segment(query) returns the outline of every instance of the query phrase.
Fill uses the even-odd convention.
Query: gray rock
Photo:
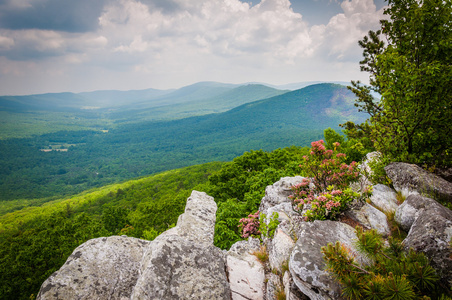
[[[36,299],[129,299],[133,288],[138,280],[140,264],[144,251],[150,242],[130,237],[113,236],[106,238],[99,238],[90,240],[76,248],[72,254],[61,268],[47,279],[42,285],[39,293]]]
[[[397,209],[398,205],[397,201],[396,194],[391,188],[385,185],[380,184],[376,184],[378,185],[373,186],[373,190],[371,198],[370,196],[371,203],[383,211],[392,212],[393,212]]]
[[[188,240],[198,243],[202,243],[206,245],[210,245],[213,244],[214,230],[215,226],[217,206],[213,197],[209,196],[205,192],[192,191],[191,195],[187,200],[185,212],[179,216],[176,228],[163,234],[168,235],[176,235],[184,237]]]
[[[369,162],[377,161],[381,158],[381,153],[377,152],[371,152],[366,155],[366,157],[363,161],[359,166],[362,175],[360,178],[360,183],[362,187],[372,185],[372,183],[368,178],[369,176],[373,174],[373,172],[369,165]]]
[[[157,237],[149,246],[145,255],[142,261],[142,265],[140,269],[140,276],[133,291],[131,299],[230,299],[231,297],[229,286],[225,270],[224,257],[222,251],[212,245],[208,246],[201,243],[195,243],[183,237],[175,235],[169,235],[161,238]]]
[[[450,242],[452,238],[452,211],[431,199],[416,195],[411,195],[404,202],[396,214],[396,222],[398,219],[404,228],[410,227],[409,232],[403,243],[407,249],[412,248],[418,252],[424,252],[431,261],[432,266],[436,269],[443,279],[452,283],[452,260],[450,256],[451,250]]]
[[[404,202],[400,205],[396,211],[395,217],[395,221],[407,232],[409,231],[416,218],[422,213],[426,213],[426,210],[432,210],[441,213],[444,207],[434,200],[417,194],[413,194],[408,196]]]
[[[309,299],[306,295],[302,294],[296,285],[295,285],[293,280],[289,271],[285,271],[283,278],[283,283],[287,300],[309,300]]]
[[[284,291],[284,287],[283,284],[280,279],[279,276],[273,273],[269,273],[267,276],[267,283],[266,296],[265,300],[277,300],[277,295],[283,291]]]
[[[331,299],[339,299],[341,294],[340,287],[324,269],[325,265],[321,251],[321,247],[325,246],[329,243],[341,242],[351,249],[354,249],[353,242],[356,238],[355,230],[350,226],[343,223],[331,221],[316,221],[302,223],[298,234],[299,238],[292,252],[289,263],[289,268],[294,282],[301,292],[312,300]]]
[[[228,276],[232,297],[233,300],[249,299],[258,300],[264,298],[265,290],[265,273],[263,265],[259,261],[256,256],[252,254],[254,251],[258,251],[260,248],[260,243],[258,239],[249,238],[247,241],[240,241],[235,243],[227,253],[227,266]]]
[[[267,223],[274,212],[278,213],[278,219],[280,223],[279,228],[287,235],[293,237],[295,236],[295,223],[303,218],[296,212],[293,209],[291,201],[288,197],[292,194],[291,186],[301,183],[304,177],[298,176],[294,177],[284,177],[272,185],[266,187],[265,194],[261,201],[259,211],[267,216]]]
[[[387,217],[384,213],[372,206],[366,203],[360,209],[356,210],[352,210],[346,213],[350,217],[355,220],[368,229],[376,229],[378,233],[384,236],[389,236],[390,232],[390,227],[389,229]]]
[[[404,163],[392,163],[385,167],[385,170],[393,185],[396,190],[402,192],[402,195],[407,196],[411,194],[421,194],[438,200],[452,202],[452,183],[447,181],[440,177],[424,170],[417,165]]]
[[[294,247],[295,243],[291,237],[287,235],[284,231],[277,227],[274,238],[270,241],[269,254],[269,259],[270,267],[279,271],[282,272],[282,266],[284,263],[288,263],[292,250]]]
[[[225,269],[225,257],[221,250],[213,246],[213,241],[215,218],[217,207],[213,198],[202,192],[193,191],[187,202],[185,212],[179,218],[176,226],[160,235],[150,244],[145,253],[141,262],[140,276],[133,291],[131,299],[230,299],[231,295]]]
[[[176,226],[160,235],[152,242],[131,238],[125,236],[94,239],[87,242],[78,247],[60,270],[56,272],[43,284],[37,299],[198,299],[230,299],[231,295],[225,269],[225,256],[221,250],[213,246],[215,215],[217,207],[212,197],[202,192],[193,191],[187,202],[185,212],[179,218]]]
[[[284,216],[290,217],[294,213],[291,205],[291,201],[288,197],[292,194],[291,186],[298,184],[302,182],[303,177],[299,176],[293,177],[284,177],[272,185],[266,187],[265,191],[265,195],[262,200],[259,209],[260,212],[265,214],[268,216],[275,211],[279,213],[281,219]],[[271,209],[270,214],[269,211],[270,207]]]
[[[285,289],[286,299],[289,300],[309,300],[309,298],[305,295],[300,292],[298,288],[294,283],[289,271],[284,272],[283,280],[283,284]]]

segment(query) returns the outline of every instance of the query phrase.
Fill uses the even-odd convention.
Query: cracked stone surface
[[[38,300],[49,299],[129,299],[138,278],[139,272],[138,272],[143,253],[150,242],[130,237],[120,236],[113,236],[106,238],[98,238],[90,240],[76,248],[63,266],[43,283],[40,291],[37,297]]]
[[[90,240],[79,246],[68,259],[63,266],[43,283],[37,299],[117,299],[121,300],[130,299],[231,299],[230,291],[225,269],[225,256],[222,251],[213,245],[213,237],[217,206],[213,198],[202,192],[193,191],[187,202],[185,212],[179,218],[176,226],[160,235],[152,242],[124,236],[115,236]]]
[[[307,296],[312,300],[335,299],[341,299],[340,287],[324,269],[325,265],[321,251],[321,247],[325,246],[329,243],[341,242],[351,249],[353,249],[352,241],[356,239],[355,230],[350,226],[343,223],[332,221],[316,221],[312,222],[306,222],[301,225],[298,234],[298,239],[290,257],[289,265],[289,269],[295,284],[303,294]]]

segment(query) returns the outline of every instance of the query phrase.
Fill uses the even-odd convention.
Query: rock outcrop
[[[392,163],[385,167],[385,170],[393,185],[396,191],[402,192],[402,195],[407,196],[411,194],[420,194],[428,196],[428,197],[450,202],[452,203],[452,183],[434,174],[424,170],[417,165],[397,162],[398,163]]]
[[[298,236],[298,240],[291,254],[289,265],[290,272],[295,283],[302,293],[309,297],[311,300],[332,299],[339,299],[341,294],[339,284],[335,282],[331,276],[324,270],[325,264],[321,251],[321,247],[325,246],[329,243],[334,243],[338,241],[345,244],[353,250],[353,240],[357,238],[354,229],[350,226],[344,223],[329,221],[316,221],[312,222],[306,222],[302,223]]]
[[[201,192],[193,191],[191,196],[187,201],[186,212],[179,217],[176,227],[168,230],[151,242],[123,236],[97,239],[91,240],[78,247],[62,267],[43,283],[37,299],[191,299],[231,299],[231,294],[225,270],[225,256],[221,250],[213,246],[213,239],[216,209],[216,205],[213,198]]]
[[[352,210],[346,213],[349,216],[354,220],[361,224],[364,228],[369,229],[375,229],[380,234],[386,238],[390,233],[390,229],[388,223],[387,217],[384,213],[373,206],[367,203],[366,203],[359,209]]]
[[[375,206],[382,210],[382,211],[393,212],[397,209],[398,205],[395,191],[393,190],[389,187],[385,185],[381,184],[376,184],[378,185],[373,186],[373,190],[372,195],[370,198],[371,203]]]
[[[99,238],[90,240],[76,248],[63,266],[56,272],[51,275],[42,285],[39,293],[36,299],[130,299],[131,294],[139,275],[139,271],[142,258],[145,251],[150,242],[130,237],[120,236],[113,236],[106,238]]]
[[[443,279],[452,283],[452,260],[451,256],[452,250],[450,244],[452,240],[452,211],[434,200],[418,195],[410,195],[398,209],[395,217],[396,221],[400,223],[403,229],[408,230],[408,235],[405,239],[404,244],[407,249],[412,248],[418,252],[423,252],[430,258],[432,265],[440,274]]]
[[[213,198],[204,193],[194,191],[187,201],[185,212],[179,217],[176,227],[169,229],[151,242],[124,236],[93,239],[77,247],[63,266],[43,283],[37,299],[235,299],[262,299],[271,300],[284,291],[287,299],[302,300],[341,299],[340,287],[326,271],[321,248],[329,243],[342,242],[359,263],[366,264],[366,259],[359,256],[354,248],[356,237],[354,228],[340,221],[324,221],[304,222],[298,211],[294,211],[290,200],[291,186],[300,183],[303,177],[283,177],[268,188],[258,210],[269,217],[274,213],[278,213],[279,224],[273,237],[263,237],[262,241],[253,238],[235,243],[229,251],[222,251],[213,245],[214,230],[217,207]],[[449,195],[449,185],[410,165],[392,164],[386,169],[397,190],[410,194],[402,205],[398,205],[395,191],[384,185],[374,185],[370,204],[358,201],[346,215],[352,221],[367,229],[375,229],[386,237],[390,232],[385,212],[395,212],[395,219],[408,234],[404,242],[405,247],[424,252],[445,283],[452,282],[452,264],[450,243],[452,238],[452,212],[434,200],[420,195],[425,191],[430,195],[438,195],[443,199]],[[260,262],[254,253],[265,250],[269,254],[268,262]]]
[[[227,268],[229,281],[233,300],[250,299],[257,300],[264,299],[265,287],[265,271],[262,264],[253,253],[260,250],[260,241],[257,239],[250,238],[246,241],[241,241],[234,244],[227,253]]]

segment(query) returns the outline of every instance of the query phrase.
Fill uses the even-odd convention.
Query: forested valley
[[[353,104],[354,95],[343,86],[332,84],[319,84],[266,99],[248,103],[224,112],[167,121],[146,121],[118,124],[105,130],[67,130],[20,138],[11,138],[0,140],[0,200],[8,200],[0,203],[0,211],[6,212],[19,208],[28,201],[17,203],[10,200],[25,199],[39,199],[46,201],[65,195],[74,194],[91,188],[181,167],[214,161],[228,161],[248,150],[271,150],[292,145],[307,146],[311,141],[322,137],[324,129],[330,127],[338,129],[338,124],[350,120],[360,122],[363,118],[363,114],[359,114]]]

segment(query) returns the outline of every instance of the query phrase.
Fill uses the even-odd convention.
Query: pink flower
[[[340,190],[333,190],[331,193],[331,195],[336,196],[337,195],[341,195],[342,193],[342,191]]]
[[[335,155],[337,156],[335,157],[340,158],[346,158],[346,155],[343,153],[339,153]]]
[[[318,199],[318,201],[323,202],[327,201],[327,198],[324,196],[320,196],[316,199]]]

